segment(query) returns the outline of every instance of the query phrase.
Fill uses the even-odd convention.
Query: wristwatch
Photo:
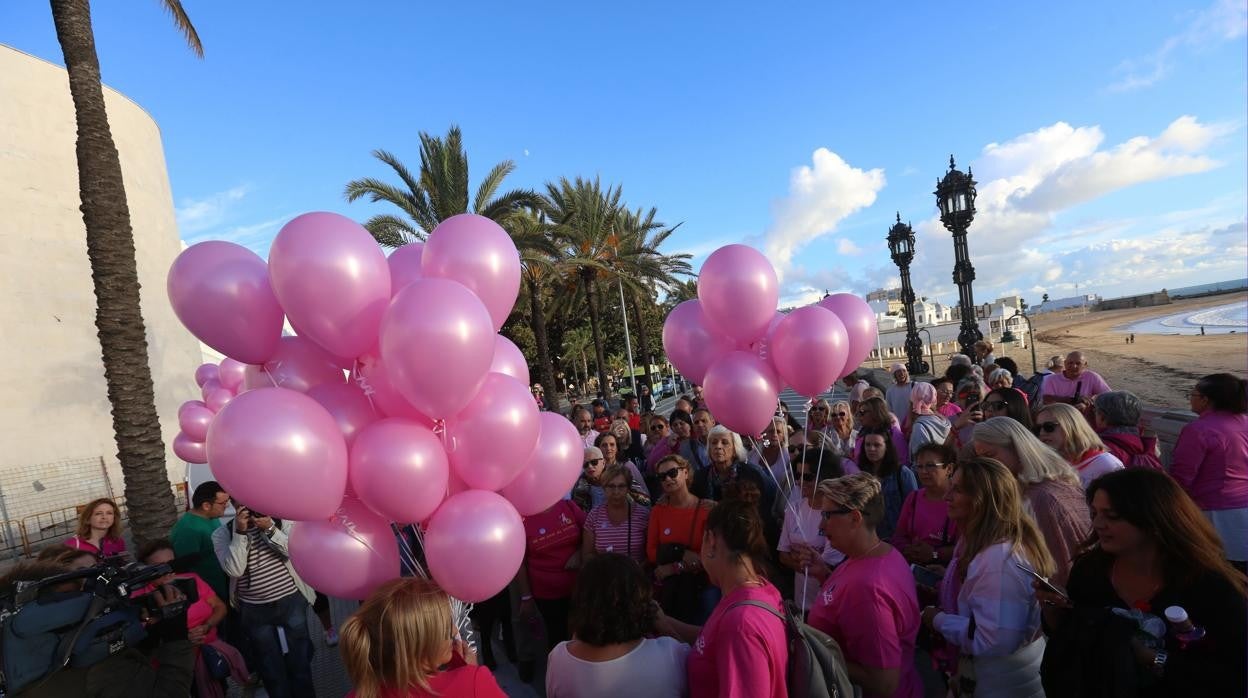
[[[933,549],[932,556],[932,560],[934,561],[938,561],[939,559],[939,554],[937,550]]]
[[[1156,650],[1153,660],[1152,666],[1156,674],[1161,675],[1164,671],[1168,656],[1167,652],[1163,650]]]

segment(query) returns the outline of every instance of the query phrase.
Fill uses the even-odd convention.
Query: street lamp
[[[958,339],[961,353],[974,357],[974,344],[983,338],[976,317],[972,289],[975,272],[970,260],[967,245],[967,232],[975,214],[976,183],[969,168],[965,174],[956,169],[954,158],[951,154],[949,169],[943,179],[938,180],[936,194],[941,221],[945,228],[952,233],[955,247],[955,265],[952,278],[959,290],[959,310],[961,321]]]
[[[1033,367],[1033,376],[1038,372],[1038,368],[1035,349],[1034,336],[1034,332],[1029,318],[1024,312],[1019,312],[1016,316],[1022,318],[1026,323],[1028,327],[1028,343],[1030,348]],[[1000,339],[1004,343],[1016,341],[1012,331],[1007,328]]]
[[[913,305],[914,295],[911,285],[909,268],[914,256],[915,236],[911,225],[901,222],[898,211],[895,225],[890,228],[887,237],[887,241],[893,261],[898,266],[901,276],[902,294],[907,330],[905,344],[907,356],[907,369],[911,375],[921,375],[928,373],[929,367],[923,360],[923,346],[916,330]]]
[[[931,362],[931,367],[934,371],[935,364],[934,353],[932,345],[931,331],[924,327],[917,330],[921,333],[926,333],[927,339],[927,346],[929,358]]]

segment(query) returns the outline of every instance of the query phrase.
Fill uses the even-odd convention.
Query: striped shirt
[[[645,561],[646,545],[646,537],[649,521],[650,508],[630,503],[630,515],[628,520],[619,524],[612,523],[607,513],[606,504],[595,507],[586,518],[585,530],[593,532],[596,553],[612,552],[626,555],[639,562]]]
[[[257,528],[252,527],[245,534],[248,538],[248,552],[245,572],[238,580],[235,592],[238,600],[244,603],[261,604],[276,601],[298,591],[294,580],[286,568],[287,559],[269,543],[267,536]]]

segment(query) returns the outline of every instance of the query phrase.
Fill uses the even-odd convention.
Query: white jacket
[[[215,554],[223,570],[230,578],[230,603],[234,608],[238,607],[235,591],[239,579],[246,571],[250,541],[250,537],[244,534],[236,534],[232,520],[217,528],[212,537]],[[284,521],[276,524],[272,534],[268,539],[268,544],[285,558],[284,566],[298,589],[310,604],[315,602],[316,593],[314,589],[300,578],[290,560],[287,547],[290,533],[296,523]]]

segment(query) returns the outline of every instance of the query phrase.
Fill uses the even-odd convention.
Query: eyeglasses
[[[611,490],[615,491],[628,489],[628,485],[620,483],[618,484],[608,484],[603,487],[606,490]]]
[[[915,464],[914,468],[919,470],[926,469],[933,469],[944,468],[948,466],[949,464],[941,462],[931,463],[922,464],[924,463]]]
[[[795,472],[794,477],[804,482],[812,482],[816,480],[817,474],[813,472],[803,472],[799,473]]]
[[[1036,424],[1036,428],[1037,432],[1052,433],[1058,429],[1059,425],[1057,422],[1051,421],[1047,421]]]
[[[855,510],[844,508],[833,510],[825,510],[821,512],[821,517],[823,521],[827,521],[834,515],[846,515],[851,513]]]
[[[661,480],[670,479],[675,479],[677,475],[682,469],[678,467],[675,467],[668,470],[659,472],[658,474]]]
[[[987,401],[983,403],[983,407],[995,411],[1002,411],[1008,409],[1008,403],[1003,400],[993,400],[991,401]]]
[[[604,459],[598,458],[600,459],[593,459],[586,461],[583,466],[585,468],[589,468],[597,465],[602,463]]]

